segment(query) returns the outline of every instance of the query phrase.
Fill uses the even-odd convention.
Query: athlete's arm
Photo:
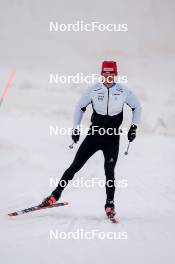
[[[74,128],[79,128],[79,126],[80,126],[83,115],[86,110],[86,108],[91,102],[90,89],[87,89],[82,95],[79,100],[75,108],[73,122],[73,128],[76,129]]]
[[[139,124],[141,115],[141,106],[139,101],[137,97],[136,97],[129,89],[128,94],[125,101],[126,104],[131,107],[132,111],[132,124],[137,126]]]

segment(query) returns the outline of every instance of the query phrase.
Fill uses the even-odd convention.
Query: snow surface
[[[97,263],[104,264],[108,262],[154,264],[174,263],[175,259],[174,247],[175,237],[174,225],[175,217],[174,157],[175,137],[174,75],[172,71],[175,65],[174,38],[171,31],[174,23],[174,2],[170,0],[165,2],[146,0],[148,1],[109,1],[113,7],[109,15],[105,13],[109,3],[101,1],[75,2],[63,1],[35,1],[7,0],[1,3],[0,16],[1,33],[0,40],[0,92],[12,68],[16,66],[16,75],[12,85],[0,109],[1,130],[0,135],[0,148],[1,152],[0,165],[0,262],[4,264],[28,263]],[[77,98],[88,85],[49,85],[49,72],[59,72],[66,74],[74,74],[78,72],[91,73],[99,71],[101,60],[118,58],[121,74],[128,75],[129,85],[139,97],[143,106],[143,117],[136,141],[132,143],[128,156],[123,155],[127,145],[127,137],[121,137],[120,155],[116,170],[116,179],[127,181],[128,187],[116,189],[116,209],[120,221],[120,225],[113,225],[106,220],[104,212],[105,190],[96,186],[95,188],[67,188],[62,196],[61,200],[70,202],[69,206],[32,213],[11,219],[7,218],[7,213],[37,204],[54,189],[50,185],[50,179],[60,177],[73,159],[78,146],[71,150],[67,147],[71,142],[70,136],[49,136],[49,126],[72,127],[72,114]],[[108,33],[101,34],[49,33],[48,22],[53,19],[66,23],[79,20],[90,21],[98,20],[104,23],[129,23],[129,32],[111,35],[111,42],[107,39]],[[70,232],[79,230],[90,231],[95,229],[105,232],[127,233],[127,239],[63,240],[50,239],[50,230]],[[98,152],[88,162],[76,176],[88,179],[95,177],[104,178],[102,153]],[[129,127],[131,116],[125,108],[125,125]],[[83,121],[84,126],[89,126],[90,108]]]
[[[117,179],[127,181],[127,188],[119,188],[116,192],[116,204],[118,216],[120,220],[120,225],[113,225],[106,220],[104,213],[105,190],[97,186],[93,188],[70,188],[65,190],[61,200],[70,202],[69,206],[21,216],[9,220],[5,214],[12,211],[25,208],[39,203],[54,188],[50,186],[50,178],[59,178],[70,163],[74,156],[78,145],[73,151],[69,150],[68,145],[72,142],[68,136],[49,136],[49,126],[61,124],[68,127],[71,121],[64,119],[65,113],[58,115],[52,110],[43,113],[45,109],[39,110],[40,106],[33,98],[40,100],[39,97],[53,97],[47,92],[40,92],[33,90],[24,92],[26,98],[33,97],[29,100],[24,103],[10,110],[11,95],[15,106],[16,98],[12,94],[12,89],[11,94],[2,107],[1,112],[1,157],[0,161],[1,177],[0,203],[1,208],[0,219],[1,263],[30,263],[47,263],[53,261],[58,261],[62,263],[106,263],[109,259],[123,263],[164,263],[168,258],[172,264],[175,256],[174,251],[174,226],[175,216],[174,207],[175,199],[174,176],[174,157],[173,152],[175,145],[174,137],[159,135],[138,136],[137,140],[131,146],[129,156],[122,155],[126,148],[127,141],[125,137],[121,138],[120,156],[116,172]],[[128,240],[101,240],[97,238],[93,240],[58,240],[49,238],[50,230],[70,232],[70,231],[82,230],[87,231],[96,229],[105,232],[127,232]],[[103,163],[103,156],[99,151],[94,156],[76,176],[87,178],[98,177],[104,180]],[[32,101],[31,113],[27,110]]]

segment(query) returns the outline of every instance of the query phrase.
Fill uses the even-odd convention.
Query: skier
[[[104,61],[102,64],[102,69],[101,74],[104,82],[98,82],[86,90],[82,95],[76,106],[74,114],[74,124],[72,132],[72,139],[74,143],[78,143],[80,136],[80,125],[82,118],[87,106],[91,104],[93,109],[93,113],[91,119],[91,125],[89,129],[89,132],[80,146],[71,165],[64,173],[58,184],[57,188],[53,191],[49,197],[45,198],[41,204],[42,207],[48,206],[56,202],[60,197],[63,190],[70,180],[72,180],[74,176],[83,166],[90,157],[99,150],[102,150],[104,157],[104,167],[106,179],[106,196],[105,211],[108,217],[110,215],[114,216],[115,214],[114,196],[115,190],[115,180],[114,171],[118,156],[119,148],[119,138],[120,140],[119,132],[119,128],[123,120],[123,108],[125,103],[131,107],[132,111],[132,123],[128,132],[128,139],[130,143],[136,138],[136,130],[140,120],[141,109],[140,104],[137,98],[129,89],[118,83],[115,83],[115,76],[117,76],[117,63],[114,61]],[[63,182],[66,183],[63,188]]]

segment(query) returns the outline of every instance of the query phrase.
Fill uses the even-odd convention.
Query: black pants
[[[65,185],[61,184],[60,184],[62,181],[67,184],[70,180],[72,180],[75,174],[76,173],[81,169],[86,162],[93,154],[99,150],[103,150],[102,151],[104,155],[104,167],[106,178],[106,190],[107,200],[111,200],[110,201],[114,199],[115,187],[115,180],[114,171],[118,156],[119,148],[119,135],[112,136],[106,135],[102,135],[96,134],[98,135],[87,135],[86,137],[80,146],[72,163],[70,166],[64,173],[58,184],[57,188],[52,193],[57,200],[60,197],[61,193],[65,187]]]

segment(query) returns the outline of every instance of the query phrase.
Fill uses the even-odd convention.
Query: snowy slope
[[[172,160],[172,138],[163,138],[148,137],[140,138],[132,149],[130,154],[127,158],[123,156],[124,145],[122,145],[120,163],[118,170],[118,179],[128,179],[128,188],[119,190],[116,197],[117,210],[121,225],[113,226],[105,220],[103,209],[104,197],[104,189],[97,188],[91,189],[71,189],[65,192],[62,199],[70,202],[69,207],[54,209],[43,212],[39,212],[9,220],[5,215],[8,212],[38,203],[48,191],[48,180],[50,176],[59,176],[69,162],[60,160],[61,156],[72,158],[73,154],[67,149],[68,139],[61,144],[55,143],[49,151],[47,140],[40,148],[36,142],[23,144],[25,151],[14,145],[13,141],[7,140],[3,153],[9,152],[10,147],[16,161],[5,158],[1,159],[1,169],[5,188],[1,188],[1,201],[5,199],[7,204],[1,203],[1,237],[2,247],[1,259],[3,263],[22,263],[24,257],[26,263],[42,261],[44,264],[58,259],[62,263],[74,263],[82,261],[86,263],[93,262],[105,263],[109,259],[125,263],[138,261],[144,263],[165,263],[167,258],[174,258],[174,251],[172,247],[174,240],[174,222],[175,214],[173,209],[174,203],[174,182]],[[56,230],[68,232],[82,230],[87,231],[94,229],[105,232],[127,232],[128,240],[102,240],[95,239],[95,241],[49,240],[49,230]],[[100,178],[104,178],[100,161],[102,157],[99,152],[78,175],[87,178],[94,176],[94,169]],[[162,162],[164,156],[160,148],[164,149],[166,168]],[[150,158],[150,144],[156,148],[151,153],[152,161]],[[150,165],[144,169],[146,157]],[[144,154],[141,153],[144,146]]]
[[[71,202],[68,207],[53,209],[47,211],[33,213],[29,215],[17,217],[11,220],[6,217],[7,212],[37,204],[54,188],[50,186],[50,178],[60,177],[73,158],[77,147],[72,151],[67,148],[71,141],[68,136],[49,136],[49,126],[62,124],[66,127],[70,125],[70,120],[65,121],[66,113],[62,112],[61,117],[53,112],[42,114],[37,109],[38,105],[33,100],[37,95],[45,97],[47,92],[34,91],[25,93],[32,103],[32,113],[28,111],[28,101],[18,106],[18,110],[13,111],[9,107],[9,112],[5,113],[7,105],[5,101],[1,111],[1,158],[0,162],[1,174],[0,206],[1,210],[0,216],[1,242],[1,263],[22,263],[25,258],[25,263],[38,262],[46,263],[57,260],[63,263],[90,263],[105,263],[109,259],[125,263],[165,263],[167,258],[174,259],[174,251],[172,246],[174,241],[174,222],[175,218],[174,205],[175,200],[173,151],[175,144],[175,137],[156,136],[152,135],[140,136],[131,146],[130,153],[127,157],[122,154],[126,148],[127,140],[123,136],[121,143],[119,163],[116,169],[116,175],[118,179],[127,181],[127,188],[118,188],[116,195],[116,204],[120,224],[116,226],[107,222],[104,215],[105,190],[97,186],[93,188],[70,188],[65,191],[62,200]],[[115,232],[119,235],[127,232],[127,239],[110,240],[106,239],[84,240],[59,240],[49,238],[50,230],[55,231],[73,232],[80,230],[86,231],[97,230],[101,232]],[[77,175],[86,179],[94,177],[104,179],[103,164],[103,155],[99,152],[93,157]],[[49,102],[49,93],[47,98]]]

